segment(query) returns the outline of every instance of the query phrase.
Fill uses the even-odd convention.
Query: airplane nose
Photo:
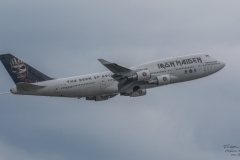
[[[226,64],[222,61],[219,60],[220,66],[219,65],[219,70],[220,70],[225,67]]]
[[[224,68],[226,64],[224,62],[220,61],[222,68]]]

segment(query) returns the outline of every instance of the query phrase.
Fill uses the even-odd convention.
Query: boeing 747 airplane
[[[143,64],[129,68],[113,63],[107,61],[103,59],[98,59],[102,65],[104,65],[109,71],[78,76],[58,79],[52,78],[40,72],[21,60],[10,54],[0,55],[0,59],[16,85],[11,88],[10,92],[14,94],[23,95],[54,96],[52,97],[73,97],[80,98],[84,97],[88,100],[102,101],[116,96],[117,95],[135,97],[147,95],[147,89],[155,87],[193,80],[207,76],[217,72],[225,66],[225,63],[208,55],[202,54],[189,55],[185,56],[159,60]]]

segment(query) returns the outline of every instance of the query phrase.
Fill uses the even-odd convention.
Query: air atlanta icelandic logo
[[[147,76],[147,73],[145,72],[142,73],[143,76]]]
[[[167,78],[165,77],[163,77],[163,81],[167,81]]]

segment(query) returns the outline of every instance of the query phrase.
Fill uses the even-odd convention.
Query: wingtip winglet
[[[100,58],[101,59],[98,59],[100,63],[104,64],[102,65],[106,64],[110,64],[111,63],[105,60]]]

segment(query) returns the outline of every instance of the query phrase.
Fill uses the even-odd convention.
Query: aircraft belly
[[[93,96],[95,93],[95,86],[93,86],[85,88],[84,92],[85,90],[84,94],[84,98],[86,96]]]
[[[45,96],[52,96],[54,93],[54,87],[46,86],[48,87],[44,88],[43,92]]]

